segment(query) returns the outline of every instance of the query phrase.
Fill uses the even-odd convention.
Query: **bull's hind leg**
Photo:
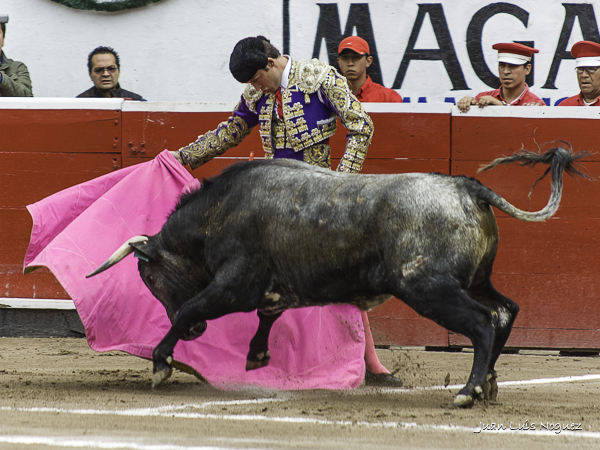
[[[476,399],[482,400],[484,396],[484,388],[494,340],[494,330],[495,322],[491,310],[472,299],[465,290],[461,288],[455,279],[443,275],[435,277],[414,277],[402,279],[399,290],[394,294],[421,315],[431,319],[448,330],[465,335],[471,340],[474,350],[474,356],[472,368],[467,384],[456,396],[452,405],[462,407],[467,407],[472,405]]]
[[[487,398],[491,400],[496,400],[498,391],[497,382],[497,374],[495,370],[495,365],[511,333],[514,322],[519,311],[518,305],[512,300],[498,292],[494,287],[489,279],[488,279],[477,285],[469,288],[469,295],[482,304],[492,310],[492,314],[497,317],[495,336],[488,372],[486,384],[484,390]]]
[[[271,328],[275,321],[281,316],[282,312],[269,315],[258,310],[257,313],[259,319],[259,323],[257,331],[255,335],[251,341],[246,363],[246,371],[257,369],[268,365],[270,360],[270,354],[268,346],[268,341]]]
[[[172,370],[172,356],[175,345],[185,334],[197,324],[208,320],[212,320],[234,312],[249,312],[256,309],[264,292],[255,284],[250,284],[246,280],[240,281],[242,277],[231,273],[236,282],[230,282],[223,278],[215,278],[203,291],[182,305],[173,320],[171,328],[153,352],[153,387],[155,387],[171,376]]]

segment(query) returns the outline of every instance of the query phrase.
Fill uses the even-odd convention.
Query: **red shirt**
[[[521,106],[526,103],[533,102],[537,102],[542,104],[546,106],[545,102],[530,91],[528,86],[529,85],[525,84],[525,88],[523,92],[510,106]],[[505,102],[502,96],[502,89],[501,87],[495,90],[484,92],[478,94],[475,99],[478,100],[482,97],[489,95],[504,102]]]
[[[402,97],[394,90],[373,82],[367,74],[366,80],[356,95],[359,101],[364,102],[403,102]]]
[[[564,100],[556,106],[600,106],[600,98],[598,99],[594,102],[588,105],[586,105],[585,101],[581,93],[578,93],[580,94],[568,98]]]

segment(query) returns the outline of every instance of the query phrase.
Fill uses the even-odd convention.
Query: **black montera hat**
[[[263,39],[256,37],[248,37],[238,42],[235,47],[230,57],[229,69],[235,79],[242,83],[247,83],[253,78],[257,71],[266,67],[268,63],[268,58],[265,52]]]

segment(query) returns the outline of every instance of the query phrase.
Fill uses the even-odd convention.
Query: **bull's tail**
[[[586,152],[579,152],[575,153],[562,147],[555,147],[542,154],[522,150],[508,157],[498,158],[486,166],[481,168],[478,172],[489,170],[501,164],[517,163],[524,166],[534,166],[539,163],[550,165],[541,177],[537,179],[531,189],[550,172],[551,176],[551,194],[547,205],[538,212],[529,212],[518,209],[503,198],[491,190],[487,190],[480,198],[493,206],[522,221],[543,221],[553,216],[556,212],[561,201],[563,186],[563,176],[564,172],[574,177],[579,176],[586,179],[591,179],[591,177],[577,169],[577,161],[590,155]]]

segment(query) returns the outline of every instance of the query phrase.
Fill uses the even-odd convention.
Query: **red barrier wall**
[[[45,102],[24,100],[0,105],[0,234],[4,238],[0,250],[0,286],[4,297],[69,298],[48,270],[42,269],[26,276],[22,275],[22,263],[31,230],[31,220],[25,206],[63,189],[120,168],[151,159],[164,149],[177,149],[228,118],[229,107],[221,105],[121,102],[121,100]],[[581,108],[491,108],[463,115],[449,105],[367,105],[376,129],[363,172],[367,173],[438,172],[475,176],[520,208],[527,209],[527,192],[542,170],[510,166],[475,175],[479,166],[503,154],[512,153],[523,145],[530,150],[535,149],[534,139],[540,143],[560,139],[570,142],[575,150],[595,150],[595,133],[597,114]],[[499,290],[519,303],[521,310],[508,345],[523,348],[600,348],[600,318],[595,302],[600,285],[594,276],[599,266],[595,253],[600,227],[598,208],[600,193],[596,183],[566,178],[563,202],[556,217],[545,223],[524,223],[497,213],[501,239],[493,280]],[[376,342],[382,344],[441,346],[470,344],[465,338],[451,333],[418,315],[400,301],[392,300],[369,313]],[[197,178],[212,176],[231,163],[247,159],[251,151],[257,159],[264,156],[258,135],[255,131],[239,146],[194,171]],[[548,198],[549,184],[546,180],[536,187],[531,199],[531,209],[543,208]],[[334,165],[340,160],[345,144],[345,130],[342,126],[331,141]],[[590,173],[600,173],[600,160],[595,155],[585,162]]]
[[[545,223],[523,223],[497,211],[497,217],[500,233],[500,245],[492,279],[497,289],[517,302],[521,309],[507,345],[517,347],[600,348],[600,315],[596,306],[600,285],[596,280],[600,259],[596,256],[600,237],[600,192],[597,183],[565,176],[562,203],[556,215]],[[542,117],[533,108],[512,108],[521,116],[494,117],[491,110],[484,118],[458,114],[452,117],[452,174],[473,175],[477,167],[503,154],[509,154],[523,147],[535,151],[536,145],[561,140],[569,142],[574,151],[597,151],[598,112],[578,108],[546,108]],[[510,166],[479,174],[477,178],[521,209],[527,209],[527,195],[533,183],[542,173],[542,168],[532,169]],[[531,199],[531,210],[541,209],[548,200],[550,183],[547,178],[534,189]],[[600,157],[593,154],[584,164],[591,175],[600,173]],[[450,345],[468,344],[467,338],[450,333]]]

